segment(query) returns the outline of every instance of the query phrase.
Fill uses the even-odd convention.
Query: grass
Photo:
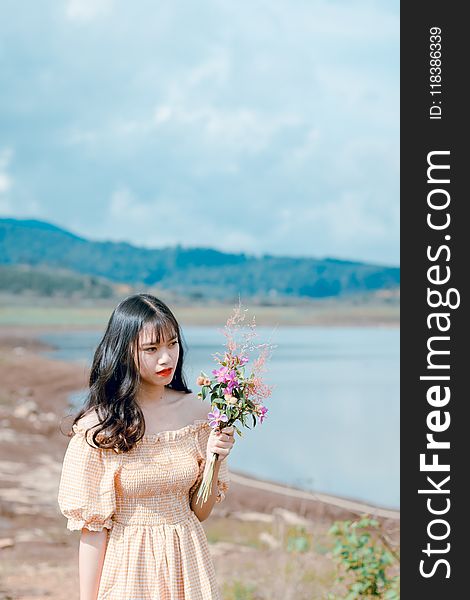
[[[0,325],[13,326],[30,326],[34,327],[51,326],[56,326],[103,327],[110,315],[110,308],[60,307],[28,306],[12,307],[14,306],[2,306],[0,309]]]
[[[382,325],[399,326],[399,303],[379,300],[361,302],[357,299],[311,301],[297,305],[281,306],[268,306],[245,304],[251,314],[255,314],[258,326],[359,325]],[[0,326],[56,327],[104,328],[116,302],[110,303],[66,304],[52,300],[48,302],[42,301],[16,304],[5,300],[0,303]],[[232,305],[210,304],[205,306],[195,305],[176,305],[172,307],[182,325],[222,326],[231,312]]]
[[[203,524],[210,543],[227,542],[235,545],[228,555],[217,557],[216,571],[220,579],[224,600],[305,600],[324,599],[335,584],[336,568],[331,558],[333,543],[327,533],[329,525],[315,523],[307,530],[301,526],[285,525],[280,527],[270,523],[213,517]],[[271,534],[281,545],[277,548],[269,548],[258,538],[262,532]],[[253,548],[250,552],[237,551],[236,546]],[[292,540],[306,539],[306,544],[293,544]],[[319,544],[321,552],[316,551]]]
[[[226,521],[213,519],[208,521],[205,527],[206,535],[209,542],[213,544],[219,542],[227,542],[262,550],[266,548],[266,544],[260,539],[260,534],[266,532],[273,535],[273,527],[265,523],[234,521],[234,526],[228,528]]]
[[[254,585],[244,585],[240,580],[236,580],[229,583],[224,582],[222,591],[224,600],[254,600],[258,597],[255,596],[256,589]]]

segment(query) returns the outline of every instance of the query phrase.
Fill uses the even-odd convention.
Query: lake
[[[399,329],[370,327],[284,327],[276,329],[258,327],[259,340],[276,344],[265,379],[275,388],[267,404],[269,412],[265,421],[253,430],[244,429],[244,438],[238,438],[228,460],[233,469],[254,476],[306,489],[364,501],[390,508],[399,508]],[[184,327],[184,336],[188,349],[185,371],[190,388],[198,392],[195,380],[201,369],[210,372],[215,366],[211,354],[224,351],[224,338],[218,327]],[[95,331],[62,331],[41,336],[42,340],[55,346],[57,350],[46,352],[48,356],[89,365],[101,334]],[[83,401],[83,390],[71,396],[71,401],[77,406]]]

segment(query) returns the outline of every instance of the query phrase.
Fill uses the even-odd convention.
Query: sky
[[[43,219],[90,239],[124,241],[144,247],[201,246],[232,252],[294,256],[331,257],[390,265],[399,265],[399,2],[391,0],[202,0],[195,2],[148,0],[2,0],[0,7],[0,216]]]

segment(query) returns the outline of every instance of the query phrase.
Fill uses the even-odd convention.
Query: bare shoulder
[[[192,392],[192,393],[186,395],[185,400],[186,406],[188,410],[188,414],[192,415],[192,421],[201,420],[207,420],[207,415],[210,410],[210,406],[207,401],[203,401],[197,397],[197,394]]]

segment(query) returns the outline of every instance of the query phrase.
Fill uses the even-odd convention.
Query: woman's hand
[[[224,427],[220,432],[216,428],[210,432],[207,445],[207,461],[211,458],[213,453],[218,454],[218,462],[219,462],[227,458],[235,442],[234,435],[234,426]]]

